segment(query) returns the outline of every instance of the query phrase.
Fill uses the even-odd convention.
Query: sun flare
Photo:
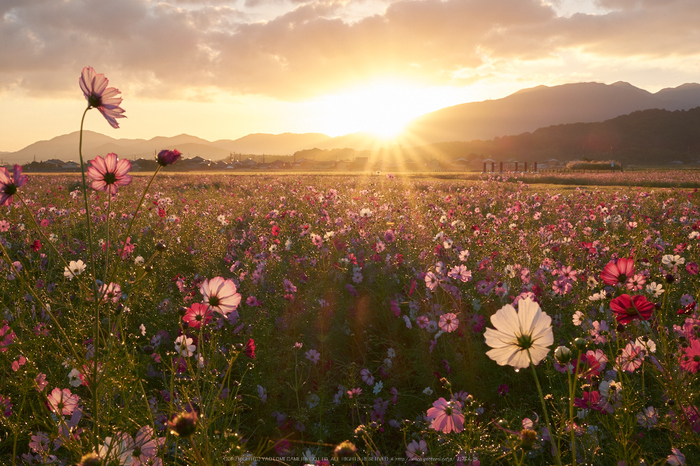
[[[345,134],[353,132],[366,132],[383,139],[392,139],[400,135],[409,122],[421,115],[445,106],[448,101],[454,104],[454,95],[449,88],[441,88],[421,87],[417,85],[396,80],[385,80],[368,83],[348,90],[344,92],[324,97],[317,102],[324,108],[327,117],[325,132],[329,134]]]

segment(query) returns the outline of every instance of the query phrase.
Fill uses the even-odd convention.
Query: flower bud
[[[574,340],[574,346],[580,351],[581,351],[585,350],[587,346],[587,342],[585,338],[579,337]]]
[[[665,278],[666,282],[670,284],[674,282],[675,280],[675,276],[672,274],[670,273],[665,276]]]
[[[197,424],[197,415],[195,411],[190,412],[184,411],[175,416],[172,420],[168,421],[168,427],[173,435],[183,438],[187,438],[193,435],[196,430]]]
[[[146,265],[144,268],[145,272],[149,273],[153,270],[153,266],[151,265]]]
[[[174,163],[180,158],[181,154],[178,150],[162,150],[156,155],[156,160],[160,166],[166,166]]]
[[[160,241],[156,244],[156,250],[160,252],[165,252],[163,251],[167,250],[167,246],[164,242]]]
[[[537,434],[534,430],[530,429],[522,429],[520,433],[521,440],[520,445],[521,448],[526,451],[532,450],[533,446],[537,439]]]
[[[151,354],[155,351],[155,348],[151,345],[144,345],[142,348],[143,353],[150,355]]]
[[[342,464],[353,464],[357,455],[357,449],[355,445],[351,442],[346,440],[337,445],[334,450],[333,454],[334,458]]]
[[[448,390],[451,388],[451,383],[444,377],[443,376],[440,380],[441,383],[444,388]]]
[[[555,349],[554,355],[555,359],[561,364],[565,364],[571,361],[572,357],[571,351],[568,347],[564,346],[560,346]]]
[[[94,453],[89,453],[81,457],[80,464],[79,462],[78,466],[102,466],[102,461],[97,454],[93,452]]]

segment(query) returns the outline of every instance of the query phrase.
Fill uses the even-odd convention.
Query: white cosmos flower
[[[553,334],[551,326],[551,317],[541,310],[540,305],[528,298],[519,301],[518,312],[512,305],[507,305],[497,311],[490,319],[495,329],[487,328],[484,335],[486,344],[492,348],[486,354],[500,365],[509,365],[517,369],[528,367],[531,359],[533,364],[537,365],[546,357],[553,342]]]
[[[82,260],[76,261],[70,261],[69,266],[64,268],[64,276],[70,280],[75,276],[77,276],[84,272],[86,267]]]

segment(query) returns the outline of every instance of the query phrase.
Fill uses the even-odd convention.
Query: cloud
[[[575,50],[603,57],[643,56],[647,58],[700,55],[700,43],[696,39],[696,20],[700,15],[700,3],[693,0],[597,0],[597,5],[608,10],[605,14],[578,14],[560,18],[549,4],[536,0],[386,0],[382,7],[358,18],[356,12],[369,7],[368,0],[286,0],[229,2],[222,0],[122,0],[113,3],[100,0],[31,1],[5,0],[0,6],[0,43],[12,45],[0,47],[0,90],[21,89],[36,96],[76,94],[78,76],[83,66],[90,65],[111,79],[111,84],[137,95],[158,98],[172,98],[199,95],[213,88],[232,93],[260,94],[288,100],[298,100],[334,91],[362,80],[399,76],[430,84],[458,84],[461,76],[488,75],[499,62],[542,60],[566,50]],[[278,8],[280,13],[260,21],[261,11],[270,12]]]

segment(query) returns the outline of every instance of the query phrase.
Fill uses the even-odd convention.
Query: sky
[[[16,151],[32,143],[78,130],[86,101],[77,83],[82,69],[89,65],[109,79],[109,85],[120,90],[126,117],[119,120],[120,129],[112,129],[96,111],[88,112],[84,128],[118,138],[149,138],[187,133],[209,140],[238,138],[252,133],[319,132],[332,136],[365,131],[389,137],[414,117],[441,108],[467,102],[501,98],[525,88],[576,82],[627,82],[651,92],[700,80],[700,2],[693,0],[145,0],[0,0],[0,151]]]

